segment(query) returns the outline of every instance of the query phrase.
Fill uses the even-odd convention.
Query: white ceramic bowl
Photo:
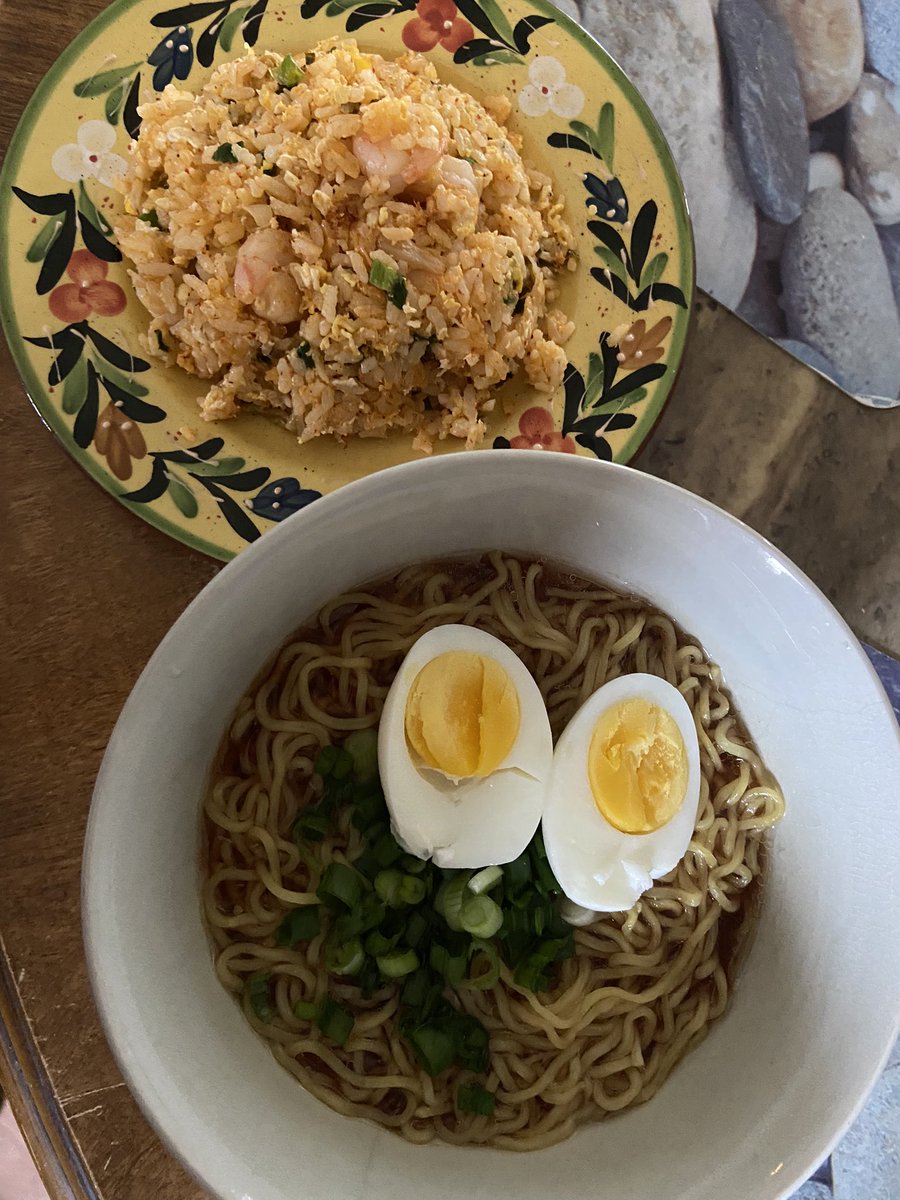
[[[632,470],[561,455],[525,451],[446,457],[378,473],[329,496],[272,531],[222,570],[178,620],[142,674],[115,728],[96,786],[86,844],[83,901],[87,952],[98,1005],[112,1046],[137,1100],[170,1147],[215,1195],[240,1200],[456,1200],[460,1195],[505,1200],[722,1200],[773,1200],[785,1196],[815,1168],[856,1114],[896,1038],[900,1008],[900,939],[897,935],[900,855],[896,816],[900,782],[900,737],[886,698],[852,633],[816,588],[772,546],[725,513],[683,491]],[[198,816],[206,775],[229,714],[258,669],[289,633],[333,594],[410,562],[497,547],[550,558],[653,599],[700,639],[717,662],[765,758],[784,786],[788,813],[776,833],[758,934],[729,1011],[650,1103],[545,1151],[522,1155],[442,1146],[414,1147],[368,1123],[341,1118],[306,1093],[278,1066],[214,976],[198,902]]]

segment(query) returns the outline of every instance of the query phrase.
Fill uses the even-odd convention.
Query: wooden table
[[[67,456],[31,410],[5,348],[0,351],[1,605],[4,673],[0,726],[3,761],[0,853],[0,1077],[54,1200],[193,1200],[204,1195],[163,1148],[126,1089],[101,1032],[87,981],[80,931],[79,888],[81,848],[93,782],[110,730],[134,681],[162,634],[219,566],[143,524],[94,485]],[[710,301],[701,297],[682,375],[667,411],[637,465],[707,496],[770,537],[818,582],[862,638],[900,655],[900,416],[863,408]],[[5,147],[31,90],[65,44],[102,6],[101,0],[41,0],[0,7],[0,55],[6,67],[6,101],[0,113],[0,143]]]

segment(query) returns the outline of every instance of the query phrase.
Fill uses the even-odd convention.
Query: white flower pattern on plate
[[[551,56],[541,55],[534,59],[529,69],[529,81],[519,93],[519,108],[526,116],[535,117],[542,116],[551,111],[560,117],[575,118],[581,113],[585,103],[584,93],[579,87],[566,81],[565,69],[557,59]]]
[[[90,120],[82,123],[78,130],[76,143],[69,143],[59,147],[54,153],[51,160],[52,169],[62,179],[68,182],[74,182],[95,176],[104,186],[112,186],[116,178],[122,175],[126,168],[125,160],[120,156],[110,152],[116,140],[115,130],[108,122],[100,120]]]

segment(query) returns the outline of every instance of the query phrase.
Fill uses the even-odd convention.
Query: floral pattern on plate
[[[290,53],[328,36],[356,35],[366,47],[391,58],[411,48],[429,54],[442,78],[474,94],[507,94],[527,162],[556,181],[577,238],[577,270],[562,281],[561,305],[576,321],[563,388],[548,400],[514,378],[501,388],[483,448],[548,449],[627,462],[648,435],[670,390],[683,351],[693,284],[693,249],[681,186],[658,127],[627,80],[605,53],[545,0],[302,0],[301,6],[276,7],[275,0],[208,0],[160,9],[152,0],[118,0],[74,41],[41,84],[24,115],[0,177],[0,218],[10,233],[0,255],[4,327],[30,395],[43,417],[85,469],[117,498],[166,532],[216,557],[228,558],[274,524],[356,477],[416,457],[406,436],[340,446],[326,438],[299,447],[290,433],[256,413],[204,431],[195,408],[201,382],[146,358],[146,317],[133,294],[112,227],[119,200],[111,186],[140,127],[139,105],[171,83],[193,87],[219,62],[255,46]],[[441,442],[437,454],[463,449]]]

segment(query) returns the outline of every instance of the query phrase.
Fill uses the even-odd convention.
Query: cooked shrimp
[[[434,167],[443,155],[444,147],[417,146],[408,150],[396,148],[389,139],[373,142],[360,133],[354,137],[352,145],[354,153],[365,175],[372,181],[386,184],[389,191],[395,194],[424,178]]]
[[[472,193],[476,198],[480,199],[480,193],[476,177],[471,163],[466,160],[446,155],[441,158],[437,168],[437,172],[442,182],[450,187],[463,189]]]
[[[252,233],[239,248],[234,274],[234,290],[238,300],[251,306],[256,314],[266,320],[286,324],[297,320],[300,315],[300,292],[286,267],[296,260],[292,250],[290,234],[280,229],[264,228]]]

